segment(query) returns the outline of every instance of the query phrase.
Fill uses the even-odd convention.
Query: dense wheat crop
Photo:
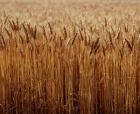
[[[56,0],[52,1],[46,0],[19,0],[5,0],[0,0],[0,114],[140,114],[140,2],[136,1],[122,0],[124,1],[115,0],[117,1],[81,0],[76,1],[72,0]]]

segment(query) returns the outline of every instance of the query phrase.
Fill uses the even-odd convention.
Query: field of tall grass
[[[62,0],[56,0],[52,1],[48,0],[28,0],[15,1],[13,0],[1,0],[0,3],[0,114],[140,114],[140,2],[136,0],[134,1],[125,0],[121,1],[117,0],[116,1],[80,0],[77,1],[71,0],[66,1]]]

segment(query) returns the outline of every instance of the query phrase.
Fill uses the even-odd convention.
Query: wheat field
[[[24,0],[0,0],[0,114],[140,114],[140,0],[130,0],[80,0]]]

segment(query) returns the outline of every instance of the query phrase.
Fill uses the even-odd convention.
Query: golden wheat
[[[124,4],[118,3],[106,3],[100,4],[95,0],[94,2],[82,0],[76,2],[68,1],[66,2],[62,0],[61,2],[55,1],[51,3],[51,1],[45,12],[43,8],[45,7],[43,2],[35,2],[31,3],[22,1],[10,3],[18,8],[17,13],[19,15],[18,19],[11,11],[16,9],[8,10],[8,5],[0,3],[1,7],[6,7],[7,9],[4,14],[0,14],[0,80],[0,114],[78,114],[140,114],[140,64],[139,60],[140,56],[140,47],[139,36],[140,32],[139,19],[138,11],[140,10],[138,2],[126,4],[124,9]],[[21,13],[25,16],[20,17],[20,12],[24,7],[28,9]],[[30,15],[26,21],[26,15]],[[32,21],[28,23],[28,19]],[[66,9],[62,9],[64,6]]]

